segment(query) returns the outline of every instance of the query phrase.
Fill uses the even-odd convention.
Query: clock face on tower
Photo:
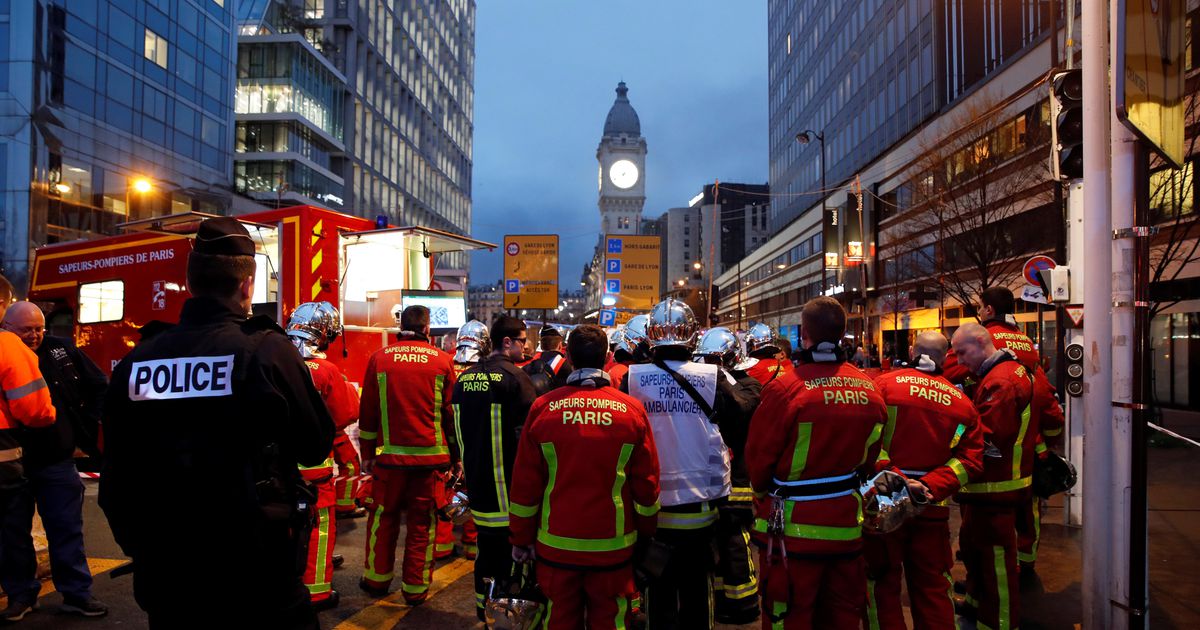
[[[617,187],[621,189],[628,189],[634,186],[638,182],[639,172],[637,166],[630,160],[622,159],[613,163],[609,169],[609,177],[611,182]]]

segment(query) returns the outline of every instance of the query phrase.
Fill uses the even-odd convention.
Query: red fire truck
[[[346,332],[327,353],[352,382],[361,379],[369,354],[389,343],[389,336],[397,331],[394,313],[408,302],[434,304],[444,332],[465,320],[465,275],[437,268],[441,254],[493,247],[497,245],[425,227],[376,227],[373,221],[311,206],[298,206],[238,216],[258,244],[254,313],[267,315],[282,323],[298,303],[326,300],[340,309]],[[207,215],[184,213],[123,224],[126,233],[118,236],[44,246],[35,251],[29,299],[40,304],[47,314],[47,326],[53,333],[71,337],[107,373],[139,341],[141,328],[152,321],[175,323],[187,296],[186,263],[198,225]]]

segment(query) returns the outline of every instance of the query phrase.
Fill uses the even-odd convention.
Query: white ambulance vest
[[[717,426],[707,418],[702,409],[671,375],[651,364],[630,365],[628,377],[629,393],[643,404],[649,418],[657,449],[660,467],[660,501],[662,506],[673,506],[718,499],[729,495],[731,490],[730,455]],[[667,365],[686,379],[712,408],[716,399],[718,366],[678,361],[665,361]]]

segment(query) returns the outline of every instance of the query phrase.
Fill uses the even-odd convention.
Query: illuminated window
[[[123,316],[124,290],[124,283],[121,279],[101,282],[81,284],[79,290],[79,312],[78,321],[82,324],[113,321],[119,321]]]
[[[144,52],[145,58],[152,61],[156,64],[165,69],[168,64],[168,45],[167,41],[164,37],[160,36],[149,29],[145,29]]]

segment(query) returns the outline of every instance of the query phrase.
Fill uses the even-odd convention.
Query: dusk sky
[[[625,80],[648,145],[645,216],[658,217],[668,208],[683,206],[714,178],[726,182],[766,183],[767,179],[767,99],[766,2],[759,0],[606,0],[602,2],[565,2],[561,0],[479,0],[477,7],[474,124],[473,237],[501,244],[504,234],[560,233],[560,291],[578,290],[582,266],[590,260],[599,230],[596,150],[618,81]],[[499,247],[495,252],[473,254],[471,278],[474,285],[501,278]]]

